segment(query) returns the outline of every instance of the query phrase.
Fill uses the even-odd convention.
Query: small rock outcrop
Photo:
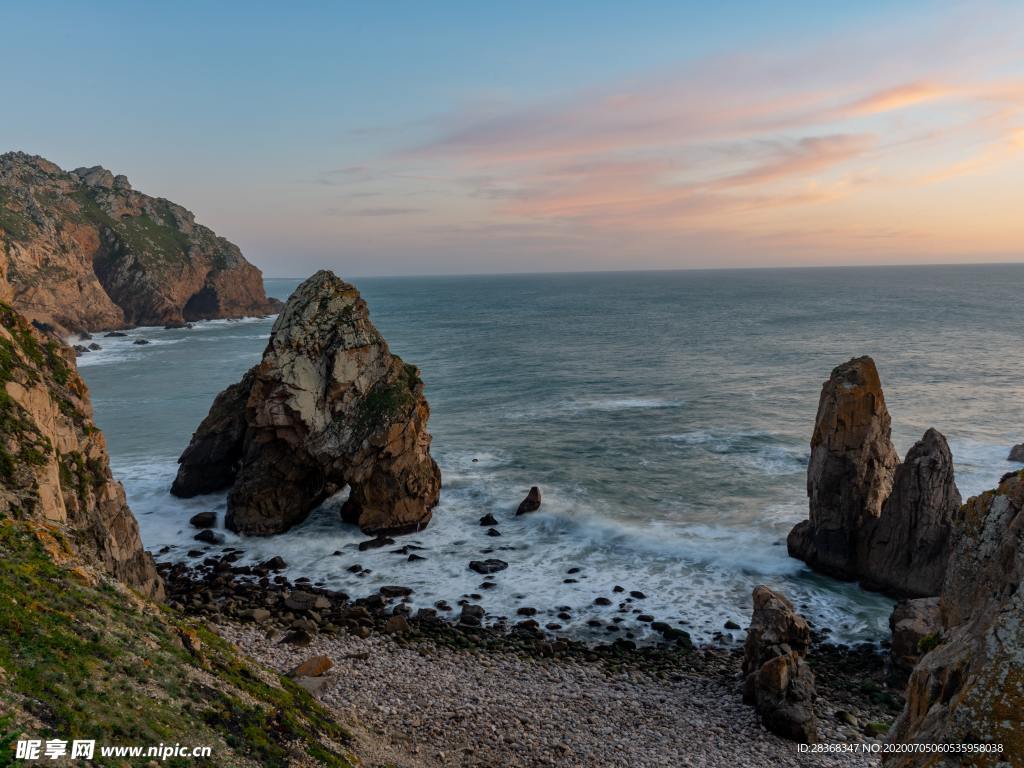
[[[809,626],[783,595],[761,584],[753,592],[754,609],[744,649],[744,702],[754,706],[766,728],[783,737],[803,743],[817,742],[817,724],[814,711],[815,691],[814,676],[805,658],[811,640]]]
[[[35,328],[9,305],[0,304],[0,517],[28,520],[52,549],[51,555],[55,562],[78,562],[112,576],[149,597],[163,599],[163,585],[150,555],[143,548],[136,521],[127,505],[122,485],[112,477],[104,438],[94,424],[87,388],[76,370],[73,350]]]
[[[533,485],[527,495],[520,504],[517,509],[516,514],[518,516],[536,511],[540,508],[542,498],[540,488]]]
[[[892,490],[879,517],[866,520],[859,534],[857,573],[863,584],[868,588],[908,597],[925,597],[939,594],[955,540],[953,520],[960,508],[962,500],[954,479],[953,459],[945,437],[935,429],[930,429],[909,451],[896,471]]]
[[[956,537],[952,521],[962,501],[955,483],[952,455],[944,435],[930,428],[900,463],[890,438],[890,421],[877,370],[870,357],[860,357],[836,368],[823,387],[811,444],[812,452],[808,472],[809,519],[794,526],[787,540],[789,554],[804,561],[815,570],[840,579],[859,580],[865,587],[902,597],[937,596]]]
[[[369,318],[366,305],[356,289],[330,272],[321,270],[298,287],[276,320],[261,363],[219,395],[182,456],[172,492],[186,497],[230,487],[226,526],[244,534],[265,535],[281,532],[303,520],[310,511],[331,495],[348,486],[350,494],[342,509],[342,517],[370,534],[407,533],[426,526],[440,495],[440,471],[430,455],[429,411],[418,369],[393,354]]]
[[[181,325],[190,320],[263,314],[276,311],[280,303],[266,297],[260,271],[244,259],[238,247],[196,222],[193,214],[180,205],[134,191],[126,179],[98,166],[67,172],[43,158],[18,152],[0,154],[0,283],[8,282],[0,297],[29,319],[52,325],[60,332],[91,331],[135,325]]]
[[[1008,461],[1024,463],[1024,443],[1021,443],[1012,447],[1007,457]]]
[[[940,602],[941,630],[934,647],[918,663],[909,679],[905,708],[890,733],[895,743],[944,743],[990,745],[992,751],[970,753],[972,766],[1016,765],[1024,751],[1024,471],[1005,476],[998,488],[968,500],[958,517],[959,536],[942,589]],[[900,768],[961,765],[962,754],[907,753],[894,754],[886,764]]]
[[[843,579],[857,579],[858,535],[867,520],[879,516],[892,487],[898,456],[891,440],[891,423],[876,367],[871,357],[860,357],[835,368],[823,386],[813,433],[807,483],[810,510],[808,520],[800,523],[791,531],[787,542],[790,555],[803,560],[815,570]]]

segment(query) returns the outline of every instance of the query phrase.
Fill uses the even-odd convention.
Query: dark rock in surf
[[[470,561],[468,568],[482,575],[486,575],[498,572],[504,570],[508,567],[508,563],[499,559],[491,559],[480,561]]]
[[[528,494],[520,504],[516,512],[517,516],[533,512],[539,509],[541,505],[541,492],[538,486],[532,486]]]
[[[201,512],[191,517],[189,522],[193,527],[203,529],[212,528],[216,522],[216,514],[210,510],[206,512]]]

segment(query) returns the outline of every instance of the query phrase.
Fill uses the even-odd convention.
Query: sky
[[[42,155],[66,168],[98,164],[127,175],[137,189],[182,203],[271,276],[302,276],[324,266],[345,276],[918,263],[1024,261],[1024,5],[1012,2],[605,2],[178,2],[177,3],[2,1],[0,151],[17,149]]]

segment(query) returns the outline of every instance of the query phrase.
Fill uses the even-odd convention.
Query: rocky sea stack
[[[279,304],[265,295],[260,271],[244,259],[238,247],[198,223],[192,213],[178,204],[134,191],[126,178],[98,166],[67,172],[43,158],[19,152],[0,154],[0,300],[7,301],[29,320],[50,325],[61,331],[92,331],[138,325],[180,325],[190,320],[258,315],[277,311]]]
[[[327,271],[319,271],[297,288],[277,318],[261,363],[219,395],[182,455],[171,493],[186,497],[230,487],[226,525],[239,533],[265,535],[281,532],[301,521],[322,501],[347,486],[351,490],[341,516],[371,534],[412,532],[426,526],[440,495],[440,471],[430,455],[429,411],[418,369],[389,352],[388,345],[369,319],[367,307],[356,288]]]
[[[955,541],[953,519],[962,501],[954,480],[953,459],[945,437],[932,428],[911,448],[902,464],[891,440],[891,423],[876,366],[871,358],[864,356],[837,367],[823,386],[811,442],[811,457],[808,470],[809,519],[796,525],[788,536],[788,552],[816,570],[836,578],[861,581],[864,586],[906,598],[938,595]]]

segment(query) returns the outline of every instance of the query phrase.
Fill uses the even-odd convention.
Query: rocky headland
[[[43,158],[19,152],[0,154],[0,297],[31,321],[54,327],[61,333],[105,330],[140,325],[176,325],[195,320],[265,314],[277,311],[280,303],[266,297],[260,271],[246,260],[236,246],[195,221],[194,214],[178,204],[133,190],[127,178],[97,166],[66,171]]]
[[[418,369],[390,352],[388,345],[369,319],[367,307],[356,288],[327,271],[319,271],[300,285],[288,300],[275,323],[261,363],[219,395],[179,460],[179,470],[171,492],[186,497],[230,487],[226,525],[233,531],[255,535],[277,534],[302,521],[319,503],[347,487],[350,493],[341,511],[342,518],[370,534],[408,533],[427,525],[440,494],[441,474],[430,453],[429,411]]]

